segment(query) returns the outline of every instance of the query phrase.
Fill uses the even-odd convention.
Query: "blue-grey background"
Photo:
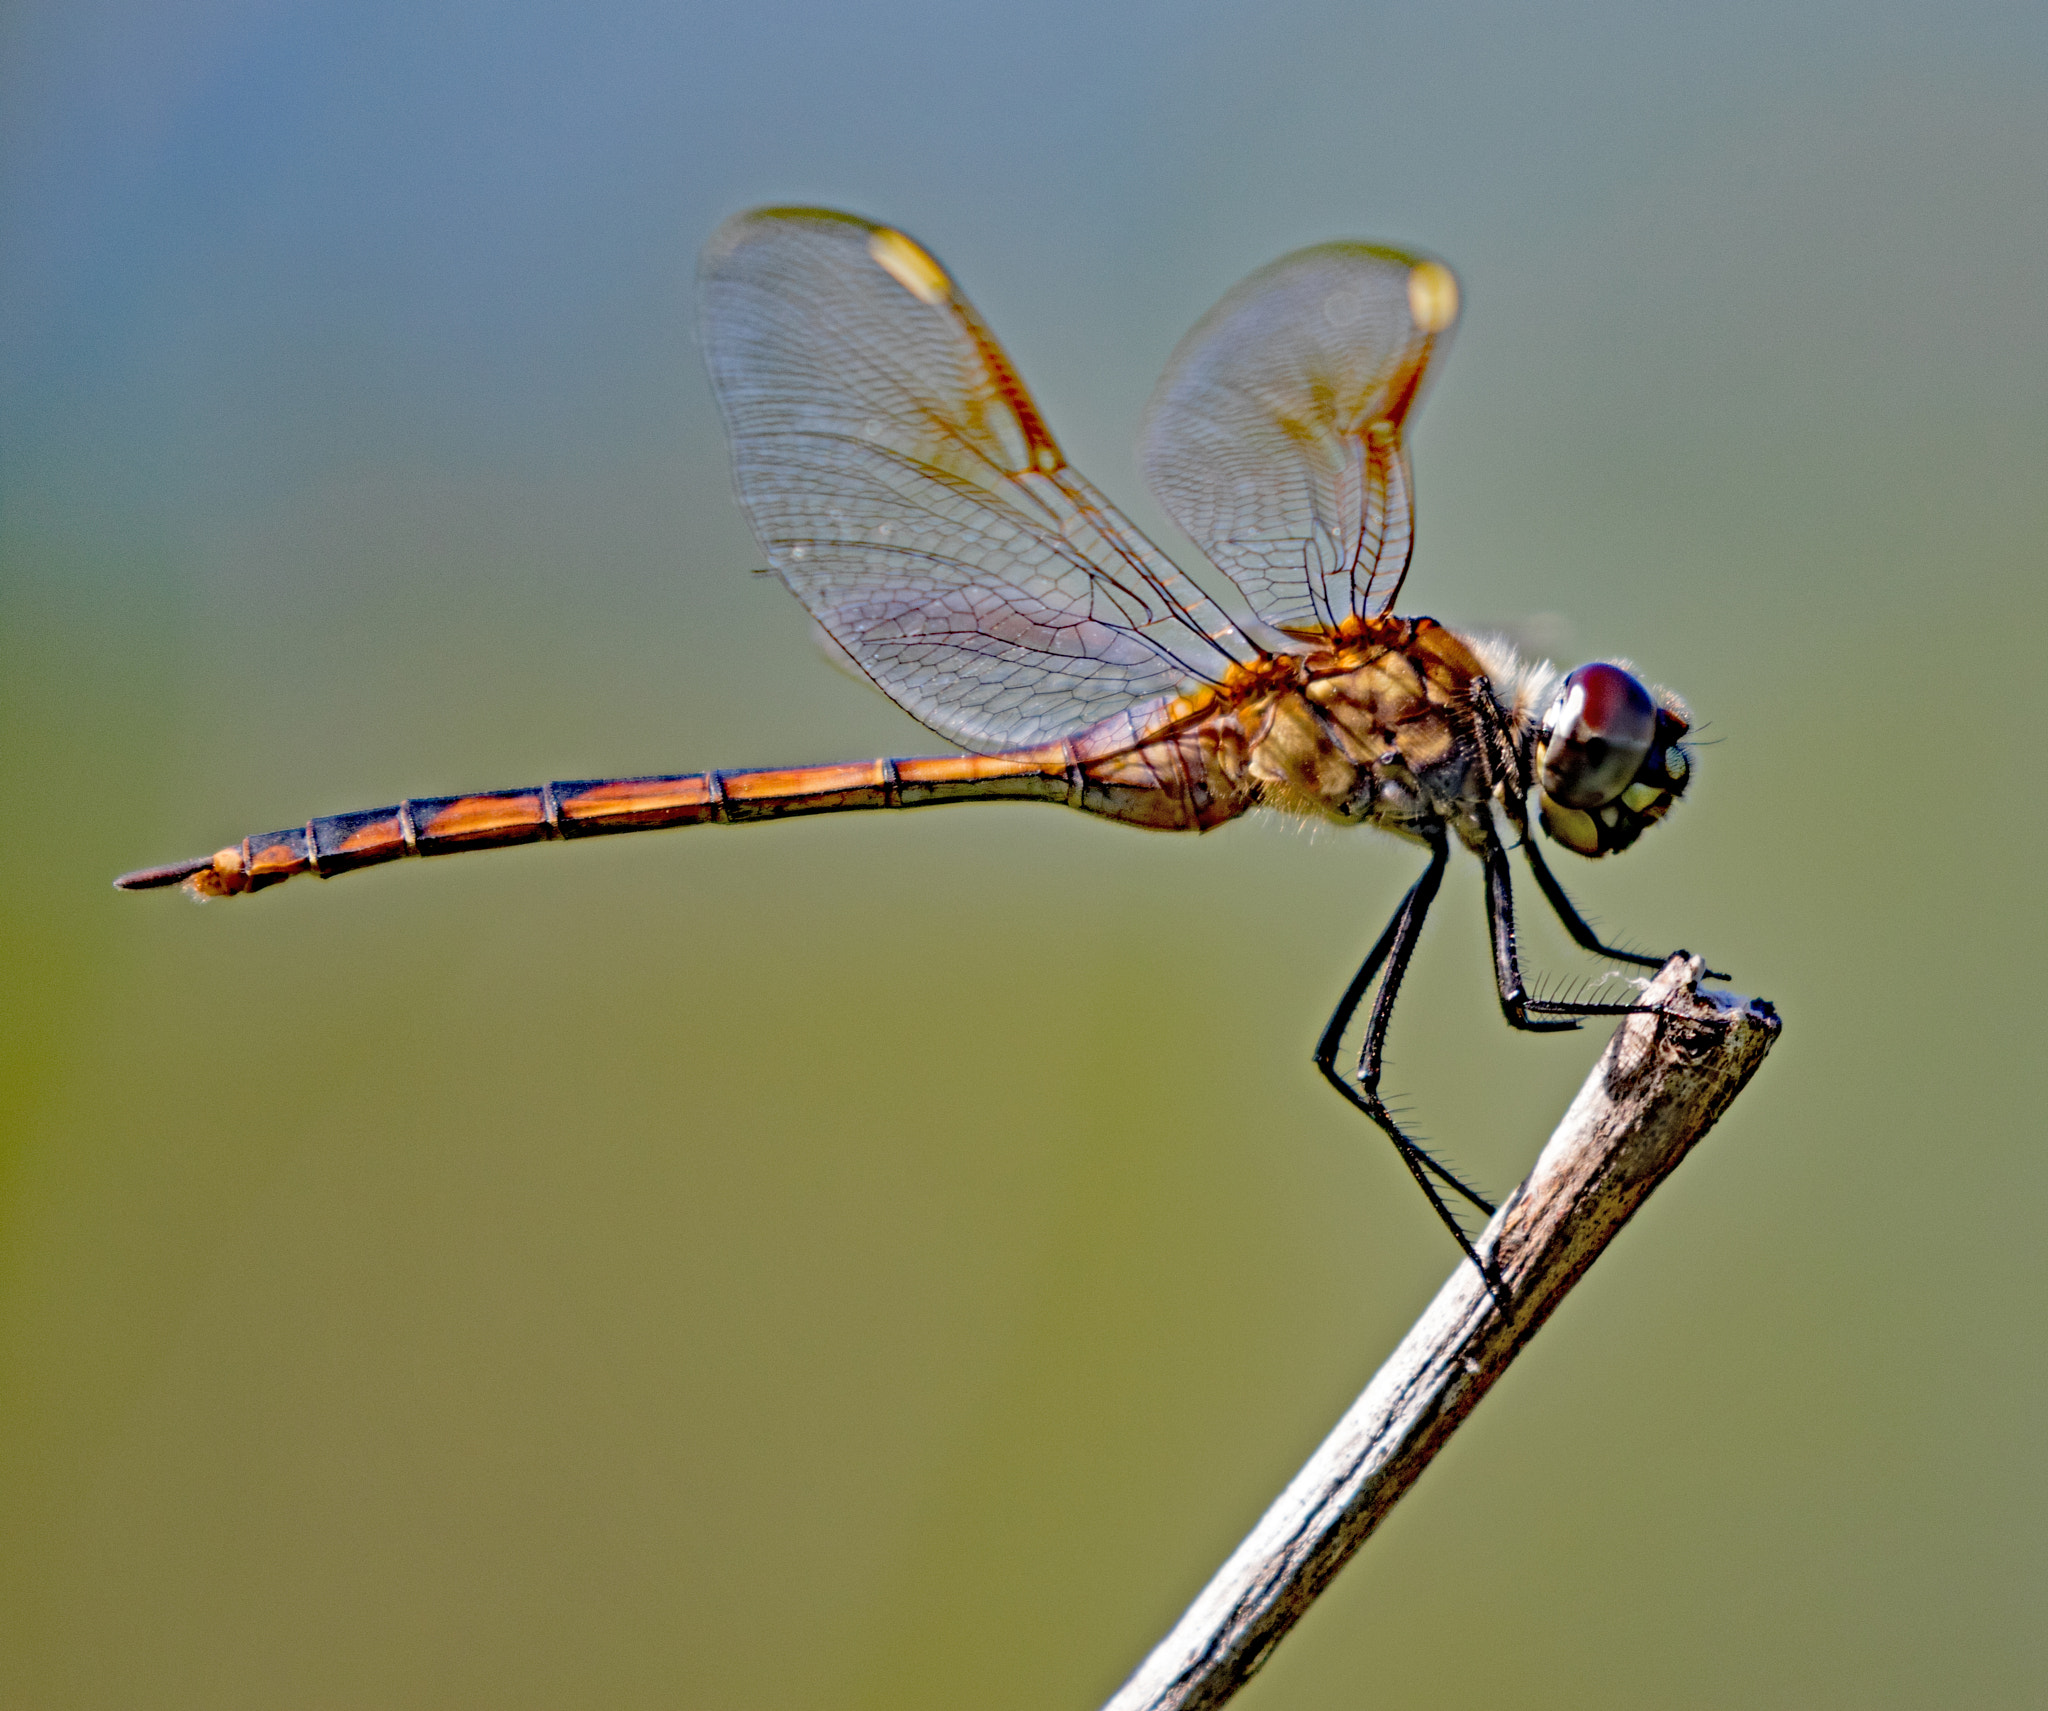
[[[542,779],[930,751],[932,739],[824,662],[744,533],[691,331],[693,253],[719,218],[759,201],[825,201],[908,227],[944,257],[1009,346],[1077,461],[1150,524],[1129,449],[1144,397],[1178,334],[1235,279],[1290,247],[1343,235],[1425,245],[1461,269],[1467,319],[1415,435],[1423,539],[1404,608],[1467,623],[1548,618],[1572,658],[1624,652],[1687,695],[1708,739],[1695,795],[1630,857],[1567,871],[1589,911],[1642,946],[1691,945],[1784,1008],[1786,1038],[1738,1109],[1633,1228],[1252,1688],[1249,1706],[2018,1707],[2047,1699],[2039,749],[2048,451],[2048,15],[2036,4],[1044,4],[268,4],[253,0],[29,0],[0,15],[0,1110],[0,1702],[25,1707],[1088,1707],[1114,1688],[1293,1470],[1449,1270],[1452,1253],[1387,1148],[1316,1082],[1307,1047],[1417,861],[1391,842],[1252,824],[1176,841],[1029,806],[701,832],[403,867],[208,908],[109,891],[110,875],[324,812]],[[1470,865],[1455,873],[1404,1002],[1389,1080],[1424,1130],[1498,1191],[1521,1174],[1599,1043],[1512,1038],[1497,1018]],[[1536,962],[1559,977],[1588,968],[1553,929],[1531,927]]]

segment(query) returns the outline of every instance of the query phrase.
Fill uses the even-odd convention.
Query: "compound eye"
[[[1621,668],[1604,663],[1582,666],[1569,674],[1543,723],[1539,773],[1544,794],[1563,807],[1594,809],[1614,801],[1630,786],[1651,746],[1656,730],[1656,707],[1642,683]]]

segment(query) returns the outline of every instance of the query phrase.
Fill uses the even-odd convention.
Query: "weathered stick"
[[[1110,1702],[1105,1711],[1184,1711],[1221,1705],[1243,1685],[1403,1494],[1630,1216],[1727,1108],[1775,1040],[1782,1026],[1768,1003],[1697,990],[1703,964],[1675,955],[1649,984],[1642,998],[1661,1010],[1629,1017],[1617,1031],[1527,1178],[1495,1216],[1475,1247],[1495,1263],[1509,1306],[1504,1311],[1470,1264],[1463,1262],[1347,1414],[1174,1627]]]

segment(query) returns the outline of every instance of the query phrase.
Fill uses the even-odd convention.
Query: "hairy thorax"
[[[1525,666],[1503,645],[1467,642],[1432,619],[1351,619],[1335,631],[1296,636],[1304,652],[1267,656],[1193,697],[1160,706],[1151,735],[1131,744],[1120,721],[1033,754],[1051,770],[1070,766],[1079,776],[1070,804],[1133,824],[1172,829],[1210,829],[1259,806],[1418,838],[1432,822],[1444,823],[1474,847],[1484,836],[1489,801],[1518,761],[1532,706],[1548,685],[1550,668]]]
[[[1463,834],[1477,831],[1496,782],[1496,762],[1483,739],[1474,696],[1487,693],[1485,667],[1463,640],[1430,619],[1389,619],[1348,625],[1302,659],[1298,684],[1246,703],[1241,712],[1250,722],[1244,771],[1266,805],[1349,824],[1371,823],[1399,835],[1416,836],[1428,821],[1446,821]]]

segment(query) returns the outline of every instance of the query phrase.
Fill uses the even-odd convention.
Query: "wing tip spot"
[[[1411,317],[1419,331],[1428,334],[1442,332],[1457,318],[1459,304],[1459,290],[1455,276],[1441,263],[1427,261],[1417,264],[1411,271],[1406,285]]]
[[[868,248],[872,259],[909,293],[927,305],[938,305],[951,296],[952,282],[943,269],[924,249],[902,232],[880,226],[870,236]]]

